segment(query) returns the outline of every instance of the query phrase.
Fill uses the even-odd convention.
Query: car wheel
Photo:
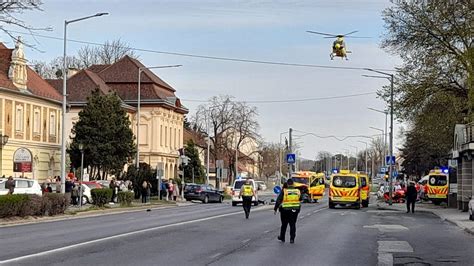
[[[87,196],[83,196],[82,199],[82,205],[85,205],[89,203],[88,197]]]
[[[435,200],[433,201],[432,201],[434,205],[440,205],[441,203],[441,201]]]
[[[209,203],[209,197],[207,196],[206,195],[203,201],[204,205],[205,204]]]
[[[232,206],[235,206],[233,207],[237,206],[237,203],[236,202],[232,202]]]
[[[333,203],[331,202],[333,201],[329,201],[329,207],[330,209],[334,209],[335,208],[335,204]]]
[[[224,199],[225,198],[221,196],[220,198],[219,196],[219,203],[222,203]]]

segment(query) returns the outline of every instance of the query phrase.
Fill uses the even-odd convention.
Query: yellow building
[[[141,79],[140,126],[139,146],[140,161],[148,164],[154,169],[159,161],[164,163],[166,178],[177,178],[179,148],[183,147],[183,131],[184,115],[189,112],[180,102],[175,93],[175,89],[162,80],[137,60],[127,56],[116,62],[108,65],[94,65],[86,69],[81,70],[76,73],[70,73],[67,81],[69,110],[66,116],[66,132],[71,132],[73,125],[79,118],[78,114],[87,102],[87,98],[93,91],[98,89],[100,93],[105,94],[115,92],[121,98],[123,107],[128,113],[132,123],[132,129],[136,137],[137,132],[138,82],[138,71],[142,68]],[[62,91],[62,80],[49,80],[47,81],[59,91]],[[67,140],[70,142],[73,135]]]
[[[13,49],[8,48],[0,42],[0,135],[4,137],[8,136],[8,141],[1,148],[0,176],[19,176],[24,175],[25,177],[43,180],[51,176],[60,175],[60,139],[61,95],[47,82],[31,69],[27,64],[20,38]],[[24,151],[28,158],[16,155],[16,161],[20,160],[22,167],[14,167],[14,156],[16,151]]]

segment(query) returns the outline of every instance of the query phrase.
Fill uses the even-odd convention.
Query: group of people
[[[178,184],[173,180],[164,180],[161,182],[160,193],[160,200],[164,199],[168,201],[170,200],[172,201],[176,201],[180,194],[180,190]]]
[[[274,208],[274,214],[276,215],[279,210],[281,223],[280,234],[276,237],[280,242],[285,242],[287,227],[290,226],[290,243],[294,243],[296,236],[296,224],[299,212],[300,213],[302,196],[300,190],[294,187],[294,182],[292,179],[288,179],[283,185],[282,189],[277,198]],[[241,187],[239,195],[242,199],[245,218],[249,219],[252,201],[252,198],[257,194],[251,183],[250,179],[246,179],[245,183]]]

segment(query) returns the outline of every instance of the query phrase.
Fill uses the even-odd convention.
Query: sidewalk
[[[469,233],[474,235],[474,221],[470,221],[467,212],[462,212],[456,209],[452,208],[448,208],[445,206],[436,206],[431,203],[416,203],[415,212],[427,212],[435,214],[443,220],[447,221],[459,227],[465,231]],[[380,209],[401,211],[406,212],[406,204],[402,203],[395,203],[391,206],[384,202],[377,201],[377,207]]]
[[[90,204],[83,206],[82,210],[77,206],[70,206],[63,215],[52,216],[32,217],[23,217],[0,218],[0,228],[4,227],[28,224],[47,222],[59,221],[64,220],[86,218],[99,216],[125,213],[141,211],[149,209],[158,209],[178,207],[185,206],[189,204],[178,202],[160,202],[156,201],[149,204],[142,204],[140,203],[131,207],[121,207],[120,204],[115,204],[111,205],[109,204],[107,208],[99,209],[87,210],[94,207]]]

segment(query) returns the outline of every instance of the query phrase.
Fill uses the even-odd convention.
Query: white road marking
[[[265,233],[265,234],[270,232],[270,230],[267,230],[263,232]]]
[[[99,239],[97,239],[80,243],[45,251],[27,255],[0,261],[0,264],[10,263],[42,256],[52,254],[58,252],[65,251],[88,245],[106,241],[138,234],[152,231],[167,228],[199,222],[211,220],[219,218],[240,214],[243,212],[239,211],[230,213],[192,220],[171,224],[158,226],[156,227],[115,235]],[[262,210],[266,210],[267,205],[259,208],[255,209],[255,211]]]
[[[221,255],[222,255],[222,253],[218,253],[214,255],[209,258],[213,259]]]
[[[379,253],[378,256],[378,266],[392,266],[393,264],[393,254],[389,253]]]
[[[243,240],[242,243],[244,244],[250,241],[252,239],[245,239],[247,240]]]
[[[413,252],[413,249],[410,244],[406,241],[378,241],[378,252],[381,253],[409,253]]]
[[[367,225],[363,226],[363,228],[370,229],[377,229],[381,232],[395,232],[402,231],[406,231],[410,230],[408,228],[401,225],[391,224],[377,224],[373,225]]]

